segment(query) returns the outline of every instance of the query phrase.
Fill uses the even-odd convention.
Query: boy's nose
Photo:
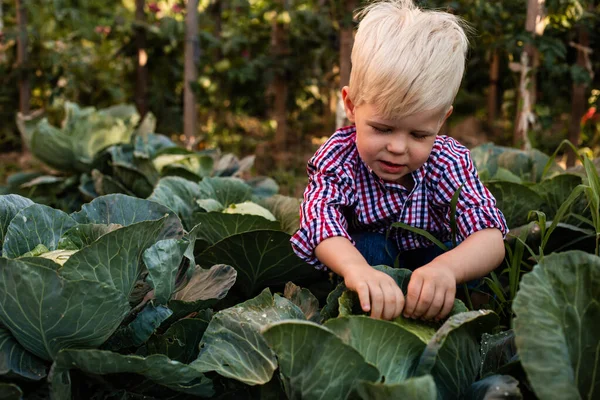
[[[386,147],[386,150],[391,153],[396,154],[404,154],[407,150],[407,144],[406,140],[402,139],[394,139],[389,142]]]

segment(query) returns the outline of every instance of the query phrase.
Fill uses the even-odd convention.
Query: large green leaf
[[[23,209],[34,204],[31,200],[21,196],[13,194],[0,196],[0,246],[3,245],[9,224],[16,215]]]
[[[428,343],[422,355],[417,368],[417,375],[431,374],[435,380],[439,395],[443,399],[461,399],[465,394],[478,375],[481,363],[480,346],[480,340],[483,333],[488,333],[494,330],[498,324],[498,316],[490,311],[481,310],[461,313],[449,318]]]
[[[207,270],[197,266],[194,270],[193,274],[189,282],[180,290],[175,293],[167,306],[173,310],[173,319],[178,319],[204,308],[210,307],[218,301],[224,298],[236,281],[237,273],[235,269],[227,265],[219,264],[213,266]]]
[[[145,186],[149,184],[152,186],[157,183],[160,177],[154,166],[148,156],[142,153],[136,153],[135,147],[129,144],[127,145],[120,145],[112,146],[100,155],[96,157],[95,165],[101,170],[107,173],[112,173],[122,182],[124,186],[130,187],[133,191],[137,190],[133,187],[140,184]],[[120,167],[124,167],[127,170],[132,170],[132,175],[127,171],[120,171]],[[140,177],[143,180],[139,183],[135,181],[136,177]],[[151,186],[149,193],[142,197],[147,197],[152,190]]]
[[[288,397],[295,399],[345,399],[360,380],[375,382],[379,380],[380,374],[376,367],[368,363],[358,351],[346,344],[330,330],[317,324],[306,321],[282,321],[271,325],[264,330],[263,335],[270,346],[277,355],[282,375],[285,377],[288,389]]]
[[[600,395],[600,340],[600,258],[580,251],[571,251],[547,256],[529,273],[523,276],[513,307],[516,316],[514,323],[517,349],[524,369],[537,396],[541,399],[594,399]]]
[[[118,162],[112,162],[112,169],[113,178],[117,180],[126,188],[136,196],[142,198],[146,198],[151,195],[153,188],[153,183],[143,171],[137,169],[135,166]]]
[[[283,296],[299,307],[303,312],[307,320],[318,322],[320,321],[319,306],[319,301],[308,289],[299,287],[291,282],[288,282],[285,287]]]
[[[329,319],[337,317],[339,314],[339,300],[346,291],[347,290],[345,284],[342,282],[336,286],[334,290],[329,293],[327,297],[325,306],[321,309],[320,313],[320,317],[321,323]]]
[[[138,158],[150,159],[154,158],[159,151],[170,148],[177,148],[177,145],[166,136],[165,135],[152,133],[154,130],[149,130],[148,133],[140,132],[144,125],[146,118],[144,120],[138,129],[134,141],[134,156]]]
[[[73,151],[72,146],[72,140],[59,129],[51,125],[45,117],[40,121],[31,135],[30,146],[31,151],[35,157],[51,167],[58,170],[65,171],[75,171],[80,169],[76,165],[76,156]]]
[[[302,199],[279,195],[275,195],[258,202],[259,204],[268,209],[276,218],[280,222],[282,230],[292,235],[299,229],[300,206]]]
[[[161,324],[172,315],[172,311],[166,307],[161,305],[155,306],[151,303],[148,303],[131,323],[118,329],[110,339],[104,344],[103,349],[117,351],[125,348],[138,347],[145,343]]]
[[[102,150],[112,145],[123,143],[129,143],[135,127],[140,119],[134,106],[130,105],[120,105],[111,107],[101,110],[92,109],[92,111],[79,109],[78,106],[72,103],[66,103],[67,118],[64,124],[66,133],[71,137],[73,151],[78,160],[85,164],[90,164],[94,156]]]
[[[224,207],[228,207],[229,205],[252,200],[252,188],[239,178],[225,177],[215,177],[213,178],[205,178],[200,182],[199,187],[205,194],[205,198],[211,198],[220,202]]]
[[[482,361],[480,371],[480,376],[483,377],[496,373],[499,369],[509,363],[513,362],[516,358],[516,348],[514,331],[510,330],[511,331],[505,331],[492,335],[485,333],[482,336],[481,351]]]
[[[160,167],[160,171],[163,176],[178,176],[195,182],[200,181],[203,177],[207,177],[211,174],[214,161],[211,156],[197,154],[181,155],[167,155],[165,154],[158,157],[154,160],[154,165]]]
[[[279,186],[273,178],[261,176],[248,179],[246,182],[252,189],[253,201],[257,202],[264,198],[267,198],[277,194],[279,191]]]
[[[142,258],[144,251],[162,238],[166,226],[170,223],[168,214],[160,220],[139,222],[108,233],[89,246],[79,251],[69,258],[61,270],[61,275],[67,279],[72,280],[84,279],[102,282],[115,288],[128,297],[131,293],[143,267]]]
[[[63,234],[59,241],[58,249],[71,250],[80,250],[96,241],[102,236],[108,233],[121,228],[123,226],[116,224],[111,224],[107,225],[101,224],[78,224]]]
[[[544,203],[543,198],[533,190],[521,184],[511,182],[495,181],[490,181],[485,184],[496,199],[498,208],[501,209],[506,219],[509,228],[525,225],[528,221],[528,213],[532,210],[541,210]]]
[[[146,200],[119,194],[114,194],[99,197],[87,204],[83,205],[80,212],[72,214],[73,218],[81,224],[87,224],[91,223],[100,224],[115,224],[126,226],[140,222],[160,219],[168,215],[168,219],[165,225],[165,231],[162,236],[162,239],[175,238],[181,238],[183,234],[183,229],[181,223],[175,214],[166,207],[153,201]]]
[[[90,374],[98,375],[132,373],[141,375],[157,383],[174,390],[190,393],[189,386],[193,386],[193,394],[206,398],[211,397],[214,393],[212,381],[194,368],[190,366],[170,359],[163,355],[157,354],[144,357],[129,355],[123,355],[109,351],[95,350],[64,350],[58,354],[54,368],[59,369],[63,376],[71,369],[78,369]],[[59,384],[60,375],[51,382]],[[66,390],[70,388],[63,388],[63,394]]]
[[[220,311],[212,319],[205,333],[200,346],[200,353],[197,360],[190,364],[202,372],[215,371],[223,376],[235,379],[250,385],[261,385],[270,381],[277,366],[277,360],[261,334],[261,330],[270,323],[287,319],[304,319],[304,315],[300,309],[288,300],[277,295],[272,296],[269,290],[265,289],[261,294],[254,298],[231,308]]]
[[[234,214],[227,214],[219,212],[211,212],[207,213],[196,213],[193,218],[194,227],[190,232],[189,236],[194,238],[194,240],[202,240],[209,245],[213,245],[223,239],[236,234],[257,230],[261,230],[266,229],[271,230],[275,230],[279,229],[279,224],[261,217],[252,215]]]
[[[176,322],[162,335],[154,335],[146,342],[146,351],[150,354],[163,354],[174,360],[185,363],[190,363],[197,358],[199,351],[199,345],[213,315],[211,310],[201,310],[195,318],[188,318],[182,319]]]
[[[111,194],[123,194],[128,196],[135,197],[135,194],[118,180],[114,177],[108,174],[104,174],[96,169],[91,170],[91,176],[93,181],[94,191],[101,196]]]
[[[19,344],[8,330],[0,327],[0,375],[9,377],[18,376],[33,380],[40,380],[47,376],[47,368],[44,362],[27,351]]]
[[[35,264],[28,263],[28,257],[16,260],[0,258],[0,320],[23,347],[40,358],[47,360],[52,360],[61,349],[73,347],[95,347],[101,345],[117,328],[129,310],[128,299],[118,291],[104,283],[84,280],[76,281],[66,281],[57,274],[53,261],[37,259]],[[46,267],[39,266],[45,262]]]
[[[182,178],[176,177],[167,177],[159,180],[155,187],[153,192],[148,199],[156,202],[168,208],[178,215],[187,230],[191,230],[193,226],[193,221],[192,217],[195,212],[199,212],[201,208],[197,205],[196,201],[200,199],[206,198],[204,193],[200,188],[198,184]]]
[[[378,320],[365,316],[352,316],[350,317],[342,317],[329,320],[323,325],[336,334],[345,343],[357,350],[369,364],[376,366],[382,375],[386,384],[392,384],[399,383],[413,375],[420,356],[425,347],[425,343],[415,335],[392,322]]]
[[[354,391],[351,395],[350,399],[373,400],[394,400],[399,399],[422,400],[437,400],[437,390],[433,378],[429,375],[423,376],[410,378],[395,384],[381,383],[377,383],[365,381],[360,381]]]
[[[273,285],[282,285],[292,280],[296,281],[313,277],[318,274],[314,268],[297,257],[293,251],[289,242],[290,235],[282,231],[260,230],[233,235],[226,238],[210,247],[195,259],[200,265],[207,266],[220,263],[224,263],[233,266],[238,272],[236,287],[247,296],[253,295],[264,288]]]
[[[552,220],[561,206],[569,197],[576,187],[582,183],[582,177],[572,174],[561,174],[532,186],[531,189],[535,191],[541,196],[544,201],[544,205],[543,210],[547,215],[548,220]],[[584,216],[584,211],[586,207],[586,202],[584,196],[581,196],[579,200],[574,203],[570,211]],[[577,220],[569,220],[573,224]]]
[[[192,302],[200,300],[217,299],[222,299],[227,295],[228,291],[235,283],[237,274],[235,270],[230,266],[222,264],[217,264],[208,269],[209,270],[196,267],[191,279],[185,287],[175,293],[172,299],[181,301]]]
[[[185,252],[189,244],[188,240],[178,239],[168,239],[157,242],[143,253],[143,259],[149,274],[149,278],[154,289],[154,299],[157,304],[166,304],[169,300],[175,288],[177,274]]]
[[[34,204],[20,211],[13,219],[8,227],[2,251],[2,256],[10,258],[16,258],[32,250],[37,246],[41,244],[45,246],[50,251],[58,249],[59,240],[62,234],[77,224],[74,219],[62,211],[54,209],[44,205]]]

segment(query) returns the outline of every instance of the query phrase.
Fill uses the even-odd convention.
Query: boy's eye
[[[385,133],[391,132],[391,129],[387,128],[379,128],[375,126],[371,126],[374,130],[378,132]]]
[[[429,135],[420,133],[414,132],[411,133],[411,134],[415,139],[422,140],[428,137],[428,136]]]

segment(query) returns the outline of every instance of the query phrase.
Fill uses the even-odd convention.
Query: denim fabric
[[[370,265],[382,265],[395,266],[396,258],[400,268],[406,268],[413,270],[430,262],[438,256],[445,252],[437,246],[433,246],[425,248],[416,249],[400,253],[394,240],[387,238],[385,234],[373,232],[361,232],[351,235],[356,244],[356,247]],[[452,245],[449,241],[444,244],[451,249]]]
[[[387,238],[385,234],[373,232],[359,232],[351,235],[355,242],[356,247],[370,265],[384,265],[414,270],[432,261],[438,256],[445,252],[436,245],[424,248],[411,250],[401,253],[398,248],[394,240]],[[481,284],[481,279],[468,282],[468,288],[475,288]],[[449,248],[453,248],[451,241],[443,243]]]

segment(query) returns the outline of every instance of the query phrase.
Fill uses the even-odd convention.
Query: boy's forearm
[[[363,266],[368,267],[369,265],[361,254],[347,238],[340,236],[334,236],[326,239],[319,243],[315,249],[315,255],[319,260],[322,263],[338,275],[344,277],[348,268],[355,268],[362,265]]]
[[[503,260],[505,253],[504,244],[500,230],[494,228],[490,228],[475,232],[455,248],[437,257],[436,260],[442,262],[450,268],[451,268],[455,275],[457,283],[467,282],[471,280],[483,277],[496,268]]]

